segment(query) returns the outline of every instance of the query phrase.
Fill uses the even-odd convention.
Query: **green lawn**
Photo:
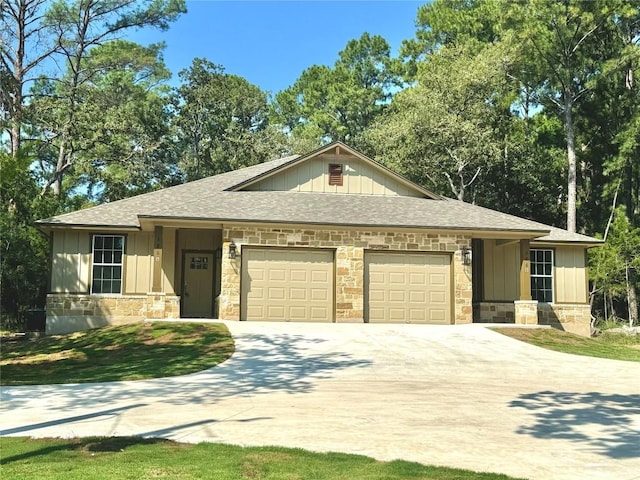
[[[22,385],[133,380],[181,375],[196,372],[217,365],[230,357],[234,350],[234,343],[225,324],[202,323],[153,322],[95,329],[63,336],[53,336],[23,339],[3,340],[0,352],[0,385]]]
[[[640,335],[630,336],[620,333],[604,333],[598,337],[588,338],[575,335],[555,329],[532,329],[501,327],[494,330],[511,337],[545,348],[561,352],[580,355],[621,360],[640,362]]]
[[[174,480],[190,479],[233,480],[245,479],[256,480],[393,480],[398,479],[443,480],[508,480],[514,478],[503,475],[429,466],[404,461],[382,462],[363,456],[334,453],[322,454],[296,449],[273,447],[245,448],[235,446],[205,443],[194,445],[182,444],[160,439],[144,439],[133,437],[69,439],[34,439],[2,437],[0,441],[1,477],[16,480],[43,479],[54,480],[119,479],[153,479],[164,478]]]

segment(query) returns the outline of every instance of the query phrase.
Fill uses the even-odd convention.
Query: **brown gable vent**
[[[343,164],[329,164],[329,185],[343,186]]]

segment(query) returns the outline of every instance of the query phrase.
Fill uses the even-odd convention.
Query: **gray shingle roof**
[[[526,232],[530,235],[540,234],[539,241],[597,243],[596,239],[503,213],[451,199],[442,200],[410,197],[270,191],[226,191],[241,183],[279,168],[299,157],[292,156],[122,200],[38,221],[41,227],[66,226],[87,226],[110,228],[139,228],[141,218],[155,218],[203,220],[218,222],[252,222],[398,228],[428,228],[498,232]]]

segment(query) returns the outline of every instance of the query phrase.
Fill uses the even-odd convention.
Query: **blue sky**
[[[426,1],[398,0],[394,1],[372,0],[351,1],[333,0],[296,0],[283,1],[261,0],[248,1],[192,0],[187,2],[188,12],[171,25],[168,31],[145,30],[130,34],[129,39],[145,44],[164,41],[167,45],[164,55],[166,64],[174,75],[173,82],[177,82],[177,73],[190,65],[194,58],[203,57],[225,68],[226,72],[240,75],[264,90],[275,93],[293,84],[303,70],[315,64],[332,65],[348,41],[366,32],[383,36],[390,44],[395,56],[404,39],[415,37],[415,20],[418,8]]]

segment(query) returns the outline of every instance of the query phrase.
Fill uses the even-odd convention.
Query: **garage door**
[[[242,251],[243,267],[241,285],[241,314],[244,320],[332,322],[334,317],[334,258],[333,251],[294,249],[253,249],[244,247]]]
[[[365,257],[365,285],[367,312],[367,321],[373,323],[414,323],[451,324],[451,259],[449,255],[443,254],[408,253],[388,253],[366,252]]]

